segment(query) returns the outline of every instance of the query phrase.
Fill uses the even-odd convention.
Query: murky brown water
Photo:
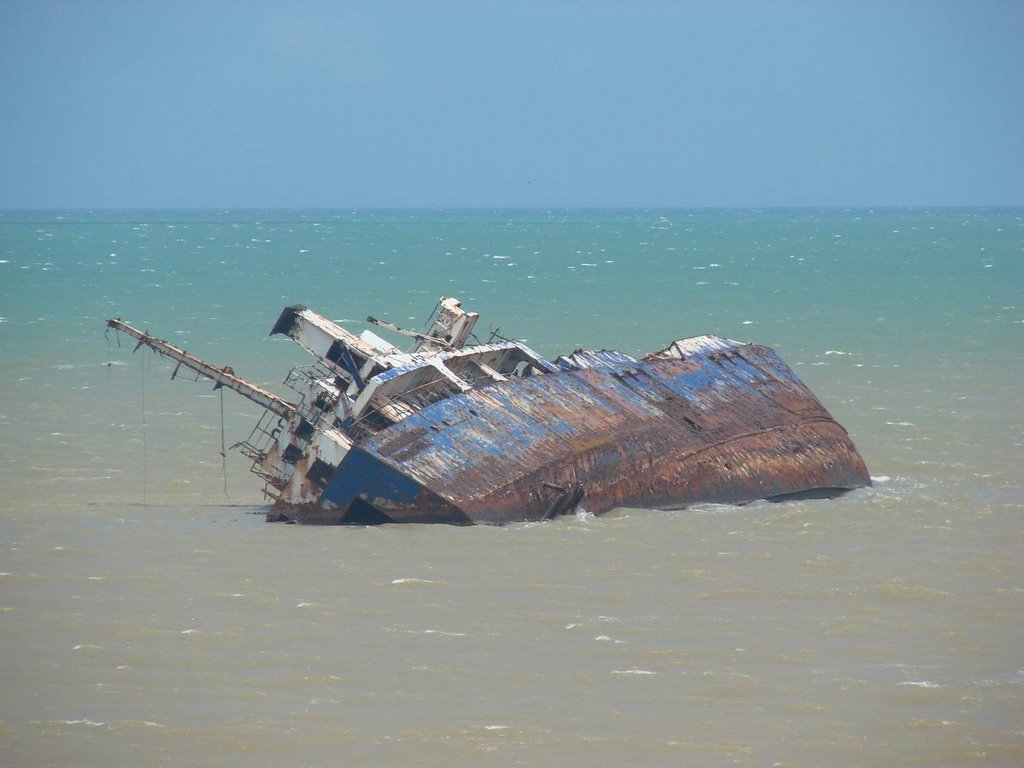
[[[703,509],[684,513],[637,511],[504,528],[392,527],[361,529],[266,525],[251,507],[65,505],[7,510],[0,595],[4,636],[2,761],[8,765],[537,765],[541,764],[746,765],[1016,765],[1024,761],[1021,647],[1022,589],[1019,520],[999,510],[936,517],[932,508],[900,498],[910,490],[895,481],[836,501]]]

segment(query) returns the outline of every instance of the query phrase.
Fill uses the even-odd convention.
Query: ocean
[[[0,764],[12,766],[378,766],[1020,766],[1024,759],[1024,209],[862,210],[388,211],[72,211],[0,212]],[[281,394],[284,374],[308,358],[295,344],[267,334],[283,306],[301,303],[358,331],[368,315],[419,328],[443,294],[480,313],[478,336],[496,329],[551,357],[580,348],[654,352],[675,339],[708,332],[774,347],[855,438],[875,483],[838,499],[665,511],[630,509],[506,527],[393,526],[324,528],[267,524],[260,482],[232,444],[247,437],[260,412],[247,401],[183,374],[171,381],[172,364],[105,332],[105,320],[116,316]]]

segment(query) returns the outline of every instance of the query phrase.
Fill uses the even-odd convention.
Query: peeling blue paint
[[[344,509],[357,497],[373,503],[380,498],[401,505],[413,505],[422,487],[410,478],[396,471],[389,465],[380,461],[379,457],[371,455],[359,449],[351,449],[338,468],[323,494],[322,499],[335,507]]]

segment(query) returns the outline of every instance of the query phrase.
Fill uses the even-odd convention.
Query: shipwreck
[[[285,307],[270,332],[292,338],[313,357],[313,363],[291,370],[284,382],[296,395],[287,400],[237,376],[231,367],[218,367],[114,318],[107,325],[176,362],[175,375],[182,366],[257,403],[264,411],[249,437],[235,446],[249,459],[271,503],[267,520],[309,524],[355,524],[408,523],[497,524],[548,519],[584,509],[597,515],[617,507],[676,509],[699,503],[745,503],[753,500],[835,496],[870,483],[869,473],[851,438],[787,364],[770,348],[707,335],[679,340],[639,360],[618,351],[576,351],[550,361],[519,341],[498,337],[481,344],[472,333],[479,314],[465,311],[456,298],[442,298],[421,334],[369,317],[367,321],[412,338],[413,350],[404,352],[369,329],[356,335],[302,305]]]

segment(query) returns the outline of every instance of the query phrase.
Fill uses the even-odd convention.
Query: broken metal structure
[[[270,333],[290,336],[314,358],[314,364],[292,370],[284,382],[299,395],[292,403],[217,367],[114,318],[107,325],[132,337],[184,367],[259,404],[265,411],[248,439],[236,445],[250,460],[272,503],[267,520],[314,524],[371,524],[397,522],[468,524],[540,520],[572,513],[582,506],[596,515],[616,507],[681,508],[700,502],[735,503],[806,496],[833,496],[871,483],[866,467],[848,434],[773,349],[708,335],[681,340],[640,360],[616,351],[581,351],[549,361],[519,341],[469,344],[478,314],[463,310],[458,299],[442,297],[425,333],[410,332],[370,317],[369,322],[415,338],[415,349],[405,353],[367,329],[357,336],[302,305],[285,308]]]

